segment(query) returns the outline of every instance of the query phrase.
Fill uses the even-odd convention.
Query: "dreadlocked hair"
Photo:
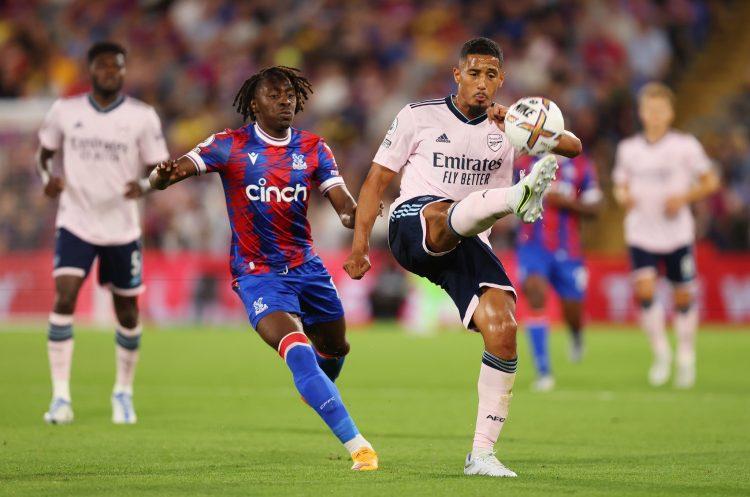
[[[285,78],[289,80],[295,92],[296,98],[296,103],[295,114],[300,112],[304,109],[304,105],[309,96],[313,92],[311,84],[307,78],[301,75],[300,69],[284,66],[271,66],[263,69],[245,81],[234,99],[233,106],[246,122],[249,116],[254,121],[256,117],[252,109],[251,103],[253,99],[259,83],[268,78]]]

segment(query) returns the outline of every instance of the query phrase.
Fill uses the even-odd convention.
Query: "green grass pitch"
[[[649,358],[646,340],[640,333],[600,328],[589,334],[586,362],[575,366],[566,361],[567,336],[553,333],[554,364],[559,388],[547,395],[528,391],[533,372],[524,336],[519,337],[520,370],[509,419],[499,445],[500,459],[520,475],[514,480],[462,476],[462,464],[473,434],[481,340],[466,332],[419,338],[395,332],[391,326],[383,325],[349,335],[353,348],[338,385],[357,424],[379,451],[382,469],[373,473],[353,473],[346,453],[315,414],[299,400],[283,362],[252,333],[235,329],[200,328],[170,329],[147,327],[136,385],[136,404],[140,420],[137,426],[111,426],[109,396],[114,373],[113,335],[78,329],[72,383],[76,423],[70,426],[46,426],[41,419],[50,397],[43,329],[18,326],[0,334],[0,496],[236,496],[259,495],[341,496],[598,495],[750,495],[750,333],[713,329],[700,335],[698,385],[690,392],[649,388],[645,381]]]

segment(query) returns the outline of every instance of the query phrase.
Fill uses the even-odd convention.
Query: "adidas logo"
[[[445,133],[441,134],[436,140],[436,142],[443,143],[451,143],[449,139]]]

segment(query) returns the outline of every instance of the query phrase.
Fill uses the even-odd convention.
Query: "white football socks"
[[[344,443],[345,448],[352,454],[357,451],[365,447],[372,448],[371,444],[360,434],[357,434],[354,438]]]
[[[693,305],[685,312],[676,312],[674,318],[674,325],[677,342],[677,357],[678,363],[685,364],[690,364],[695,362],[695,341],[698,324],[698,313],[695,305]]]
[[[654,300],[649,307],[641,308],[640,316],[641,326],[648,336],[655,359],[663,361],[667,361],[671,360],[671,354],[666,333],[665,316],[664,310],[661,304]]]
[[[492,451],[508,415],[510,402],[512,397],[512,390],[516,375],[515,373],[506,373],[482,363],[481,365],[478,383],[478,389],[479,399],[475,432],[472,451],[475,455],[482,454]]]
[[[491,228],[496,221],[505,216],[514,212],[523,198],[523,189],[517,185],[506,188],[499,188],[473,192],[454,205],[449,212],[449,224],[456,233],[465,237],[471,237],[479,234]]]

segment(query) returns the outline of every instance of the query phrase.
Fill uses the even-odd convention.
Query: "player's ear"
[[[453,67],[453,75],[455,83],[458,84],[460,80],[461,69],[458,67]]]

